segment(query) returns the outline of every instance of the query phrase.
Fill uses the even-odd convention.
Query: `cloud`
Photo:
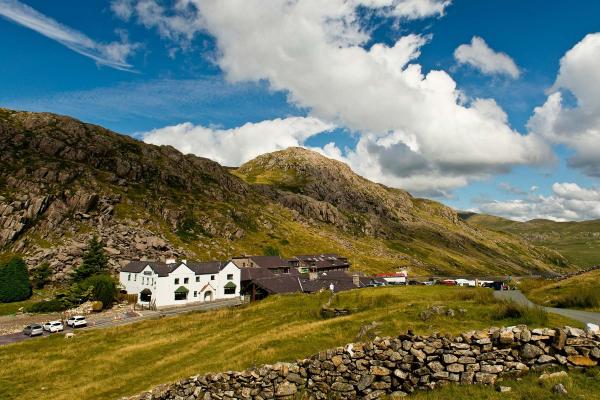
[[[227,166],[237,166],[261,154],[296,146],[300,146],[311,136],[332,130],[335,126],[311,117],[288,117],[290,118],[269,120],[256,123],[249,123],[233,129],[216,129],[192,124],[188,122],[154,130],[140,134],[145,142],[157,145],[171,145],[186,154],[193,154],[209,158]]]
[[[0,15],[18,24],[33,30],[47,37],[60,43],[70,49],[76,52],[92,59],[98,63],[98,64],[121,70],[131,70],[132,66],[127,61],[128,57],[132,54],[139,45],[134,43],[129,43],[126,35],[122,34],[120,42],[113,42],[105,44],[96,42],[84,34],[62,24],[42,14],[30,7],[16,0],[0,0]]]
[[[513,186],[509,183],[507,182],[501,182],[498,186],[499,189],[507,193],[519,195],[526,195],[528,192],[519,188]],[[533,187],[532,190],[533,192]]]
[[[525,199],[485,202],[479,205],[479,211],[521,221],[541,218],[559,221],[576,221],[600,218],[600,188],[584,188],[575,183],[554,183],[552,187],[553,194],[549,196],[531,195]]]
[[[564,55],[560,62],[559,73],[546,101],[542,106],[536,108],[533,115],[528,123],[528,128],[533,134],[538,135],[554,143],[565,145],[575,150],[576,154],[567,160],[570,166],[581,170],[589,176],[600,177],[600,33],[589,34],[578,43]],[[575,104],[568,104],[568,96],[572,96],[576,99]]]
[[[368,29],[363,29],[357,7],[372,7],[377,12],[390,18],[398,18],[395,11],[411,17],[423,15],[439,15],[449,3],[436,1],[419,3],[445,5],[439,11],[405,12],[415,2],[383,0],[331,0],[324,2],[309,0],[284,1],[278,0],[179,0],[174,7],[157,12],[152,26],[166,29],[162,36],[175,40],[192,32],[208,34],[215,38],[217,49],[213,58],[231,83],[267,82],[272,90],[287,94],[289,103],[308,111],[311,116],[361,134],[356,149],[321,149],[338,155],[360,174],[375,181],[424,193],[445,193],[472,180],[487,178],[490,174],[509,171],[514,165],[539,164],[552,160],[552,153],[539,136],[524,136],[510,127],[506,114],[493,99],[468,98],[458,89],[455,81],[445,71],[424,72],[416,60],[431,37],[417,34],[408,34],[399,38],[393,44],[376,43],[366,48],[371,39]],[[171,22],[174,16],[195,21],[190,30],[183,30]],[[154,1],[139,0],[132,5],[136,8]],[[403,161],[393,161],[394,155]]]
[[[519,78],[521,72],[512,58],[505,53],[495,51],[489,47],[482,37],[474,36],[469,44],[463,44],[456,48],[454,55],[455,60],[460,64],[467,64],[481,71],[482,73],[490,75],[506,75],[514,79]]]
[[[433,16],[443,16],[446,8],[451,4],[451,0],[403,0],[396,3],[393,7],[392,15],[403,17],[409,19],[420,19]]]

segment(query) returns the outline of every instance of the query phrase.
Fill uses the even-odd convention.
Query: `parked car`
[[[57,332],[62,331],[64,330],[64,326],[62,322],[60,321],[51,321],[44,324],[43,327],[44,330],[50,332]]]
[[[84,316],[71,316],[67,321],[67,325],[73,328],[83,327],[87,325],[87,322]]]
[[[23,330],[23,334],[24,334],[31,337],[36,336],[43,335],[43,328],[41,325],[37,324],[30,324],[32,325],[27,325]]]

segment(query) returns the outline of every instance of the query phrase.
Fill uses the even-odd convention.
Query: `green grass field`
[[[600,312],[600,270],[596,270],[556,282],[540,280],[526,281],[521,285],[523,290],[527,295],[529,299],[537,304],[546,306],[564,308],[573,308]]]
[[[54,290],[50,288],[47,289],[37,290],[34,289],[32,297],[24,301],[8,303],[4,303],[0,302],[0,316],[11,315],[16,314],[22,308],[29,306],[46,298],[50,298],[53,296]]]
[[[419,333],[444,332],[454,333],[493,326],[507,326],[521,323],[555,326],[577,323],[554,316],[524,315],[519,318],[506,318],[506,305],[494,301],[491,291],[484,289],[433,287],[384,287],[342,293],[335,301],[336,307],[346,307],[354,311],[350,316],[327,319],[320,317],[320,306],[328,300],[328,294],[313,295],[301,294],[275,296],[238,308],[191,314],[112,328],[77,332],[75,338],[67,340],[60,335],[30,340],[0,348],[0,399],[34,398],[43,399],[115,399],[191,375],[224,370],[238,370],[257,365],[302,358],[322,350],[352,342],[362,325],[375,321],[382,323],[378,328],[379,335],[395,335],[410,328]],[[466,309],[464,316],[457,312],[455,317],[437,316],[423,322],[418,314],[432,305],[442,305],[456,309]]]

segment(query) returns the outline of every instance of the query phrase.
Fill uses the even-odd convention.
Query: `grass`
[[[600,270],[596,270],[559,281],[552,282],[541,280],[531,280],[523,282],[521,286],[523,290],[532,301],[538,304],[546,306],[564,308],[573,308],[594,311],[600,311]]]
[[[596,399],[600,398],[600,370],[596,368],[585,371],[571,370],[567,378],[555,378],[540,382],[538,378],[540,374],[531,373],[519,380],[509,380],[499,383],[499,385],[512,387],[511,392],[503,393],[496,391],[494,387],[484,386],[462,386],[450,385],[435,391],[417,393],[409,398],[416,400],[436,400],[441,399],[464,400],[492,400],[496,399],[509,400],[547,400],[558,399],[565,400]],[[552,393],[552,387],[558,383],[562,383],[568,391],[568,395],[556,395]]]
[[[412,328],[416,333],[446,332],[455,333],[492,326],[509,326],[524,322],[523,317],[512,315],[497,319],[504,305],[494,301],[491,291],[486,289],[435,287],[385,287],[346,292],[338,296],[335,304],[355,310],[351,315],[323,320],[319,309],[328,299],[328,293],[314,295],[300,294],[276,296],[238,308],[191,314],[112,328],[78,332],[73,340],[67,340],[58,335],[22,342],[0,348],[0,398],[6,400],[21,398],[75,399],[108,399],[137,393],[155,386],[191,375],[224,370],[238,370],[266,363],[295,360],[329,348],[353,342],[362,325],[378,320],[377,335],[394,335]],[[455,318],[440,314],[427,321],[419,320],[419,313],[434,305],[442,305],[455,309],[465,308],[466,314],[456,313]],[[556,316],[548,316],[548,325],[555,326],[578,323]]]

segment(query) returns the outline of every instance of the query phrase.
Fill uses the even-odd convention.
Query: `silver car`
[[[26,326],[23,331],[23,334],[30,336],[30,337],[43,335],[43,328],[41,325],[37,324],[32,324]]]

